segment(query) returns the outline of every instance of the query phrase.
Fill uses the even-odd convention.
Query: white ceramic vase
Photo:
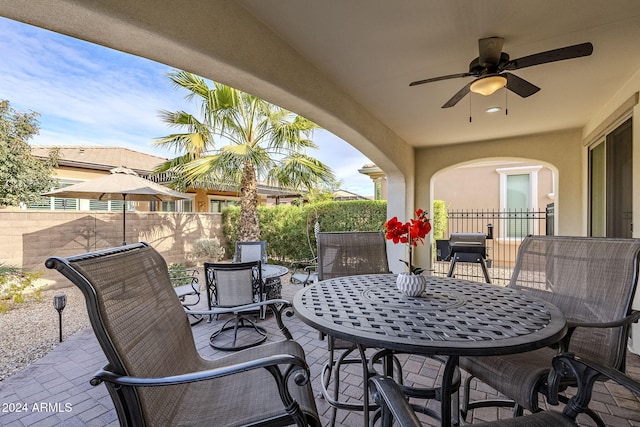
[[[427,278],[421,275],[413,275],[409,273],[400,273],[397,277],[397,287],[400,292],[404,295],[408,296],[413,297],[419,296],[426,288]]]

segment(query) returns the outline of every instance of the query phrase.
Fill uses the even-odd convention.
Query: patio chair
[[[590,401],[595,381],[604,378],[611,380],[635,394],[640,396],[640,383],[622,372],[586,358],[581,358],[569,353],[563,353],[554,357],[552,361],[552,369],[549,383],[550,391],[549,395],[551,403],[557,404],[558,391],[562,388],[561,383],[564,378],[577,378],[577,394],[569,399],[562,412],[554,411],[543,411],[524,416],[477,424],[472,425],[480,427],[573,427],[578,426],[576,419],[579,414],[593,412],[588,406]],[[421,427],[422,425],[409,401],[405,397],[400,388],[391,378],[382,376],[375,376],[370,379],[371,390],[375,401],[383,408],[381,413],[382,427],[390,426],[393,418],[397,427]]]
[[[262,301],[264,293],[264,284],[262,278],[260,261],[238,263],[204,263],[205,278],[207,282],[207,288],[212,290],[212,300],[216,307],[235,308]],[[258,325],[245,314],[256,314],[256,310],[246,311],[238,309],[233,313],[234,317],[226,322],[210,336],[210,344],[214,349],[232,351],[245,349],[260,344],[266,340],[267,336],[266,330]],[[243,329],[248,329],[254,332],[255,339],[246,338],[238,344],[238,332]],[[221,340],[226,341],[224,332],[233,330],[233,338],[230,344],[218,344]]]
[[[317,239],[318,280],[322,280],[345,276],[361,274],[374,274],[389,273],[385,238],[381,232],[318,232]],[[356,345],[352,342],[329,335],[327,339],[329,355],[327,363],[323,365],[321,377],[322,394],[326,401],[332,406],[331,425],[334,425],[338,409],[344,409],[358,411],[364,411],[364,402],[347,402],[345,398],[340,399],[340,372],[343,365],[350,364],[362,364],[366,367],[368,362],[360,357],[348,357],[357,349]],[[333,394],[328,390],[333,376]],[[341,350],[341,354],[337,355],[336,352]]]
[[[460,367],[471,375],[464,384],[464,398],[460,414],[466,418],[467,411],[475,408],[493,406],[514,407],[514,416],[521,416],[524,409],[533,412],[540,411],[538,399],[539,392],[549,398],[547,379],[551,366],[551,360],[558,351],[570,351],[581,357],[589,358],[602,365],[624,372],[629,326],[640,318],[640,313],[632,311],[631,306],[637,285],[640,256],[640,239],[623,239],[545,236],[528,236],[521,244],[513,273],[508,287],[547,300],[561,309],[568,321],[569,332],[556,348],[544,348],[524,353],[502,356],[460,357]],[[470,402],[470,384],[473,378],[482,381],[508,398]],[[589,413],[599,426],[605,425],[595,413]],[[565,379],[563,386],[572,385],[572,381]]]
[[[95,386],[104,382],[112,398],[121,426],[200,425],[232,426],[247,425],[303,425],[320,426],[302,347],[293,340],[281,317],[284,310],[290,311],[290,305],[284,300],[269,303],[279,327],[286,339],[237,352],[215,360],[205,360],[198,353],[184,308],[176,297],[170,282],[166,263],[162,256],[145,242],[65,258],[55,257],[46,260],[46,267],[58,270],[84,293],[91,325],[109,363],[89,381]],[[225,309],[215,309],[212,314],[230,312]]]
[[[268,263],[266,245],[266,241],[241,242],[237,241],[235,247],[235,253],[232,262],[236,263],[243,262],[260,261],[265,264]]]
[[[199,303],[201,297],[199,280],[197,276],[200,272],[196,269],[187,269],[183,271],[173,272],[170,271],[170,280],[177,296],[185,309],[190,310]],[[193,326],[199,323],[203,320],[203,316],[201,315],[190,314],[191,320],[190,324]]]
[[[305,286],[318,281],[317,264],[317,257],[310,260],[295,261],[290,264],[289,269],[291,273],[290,278],[290,284],[300,284]]]

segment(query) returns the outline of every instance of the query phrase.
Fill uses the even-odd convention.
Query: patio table
[[[287,267],[271,264],[262,264],[262,275],[265,285],[266,299],[277,299],[281,298],[281,282],[280,277],[286,275],[289,271]]]
[[[558,342],[567,332],[566,319],[559,309],[546,301],[498,286],[458,279],[429,276],[426,290],[418,297],[406,297],[396,289],[396,275],[390,274],[339,277],[319,282],[296,292],[292,307],[303,322],[322,332],[354,342],[362,355],[365,347],[381,348],[398,352],[430,356],[447,355],[441,388],[440,420],[443,426],[451,426],[451,393],[454,374],[457,369],[459,356],[499,355],[529,351]],[[368,407],[368,383],[364,381],[364,408]],[[365,410],[364,423],[368,425],[369,414]]]

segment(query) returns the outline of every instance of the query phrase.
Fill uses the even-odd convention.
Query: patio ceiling
[[[0,6],[1,15],[190,70],[250,92],[312,118],[357,147],[381,166],[386,157],[406,157],[402,141],[415,148],[535,134],[584,126],[640,68],[640,2],[636,0],[400,0],[333,0],[311,1],[287,0],[243,0],[233,1],[187,0],[178,3],[162,0],[117,1],[59,0],[54,7],[46,0],[4,0]],[[588,41],[594,44],[594,55],[515,71],[517,75],[540,87],[541,91],[524,100],[513,93],[508,95],[508,115],[484,113],[488,106],[506,107],[504,89],[489,97],[469,94],[451,109],[440,107],[472,78],[453,79],[409,88],[410,81],[467,71],[469,62],[478,56],[477,39],[491,36],[504,37],[504,50],[513,58]],[[327,118],[349,116],[346,120],[362,122],[362,127],[351,133]],[[361,137],[382,147],[382,153],[368,150],[357,138]]]
[[[640,67],[640,2],[633,0],[591,0],[587,1],[527,0],[414,0],[349,0],[308,1],[288,0],[240,0],[242,5],[386,125],[412,146],[419,147],[490,139],[582,127]],[[488,97],[468,95],[453,108],[441,109],[442,105],[473,78],[468,77],[409,87],[409,82],[436,76],[466,72],[470,61],[478,56],[478,39],[492,36],[504,37],[504,50],[513,59],[539,52],[585,42],[592,42],[594,47],[592,56],[518,70],[513,73],[541,87],[541,91],[524,100],[511,92],[508,96],[508,115],[483,113],[488,106],[505,106],[504,90]],[[469,124],[470,100],[473,122]]]

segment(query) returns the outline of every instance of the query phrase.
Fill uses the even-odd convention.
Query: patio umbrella
[[[186,194],[175,191],[139,176],[133,170],[123,167],[119,167],[110,170],[111,174],[103,177],[62,188],[43,194],[45,196],[99,200],[123,200],[123,245],[125,245],[126,213],[126,201],[171,201],[190,198]]]

